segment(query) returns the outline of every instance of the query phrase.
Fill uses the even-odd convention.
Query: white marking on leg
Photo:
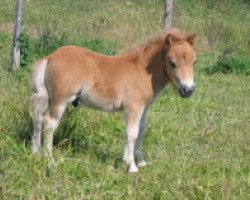
[[[133,161],[134,163],[134,149],[135,141],[138,135],[138,128],[134,127],[135,128],[128,128],[126,134],[126,143],[124,155],[124,160],[126,164],[126,165],[130,165]]]
[[[44,156],[50,158],[48,159],[53,159],[52,156],[53,140],[53,133],[56,129],[59,121],[54,118],[51,118],[48,114],[45,118],[45,120],[44,125],[45,123],[44,132],[44,143],[43,141]]]
[[[136,109],[140,111],[131,110],[130,112],[126,112],[125,114],[126,128],[126,143],[124,151],[124,156],[123,158],[127,166],[128,170],[128,172],[137,172],[138,170],[137,165],[136,167],[134,156],[135,150],[135,146],[136,140],[138,136],[139,132],[139,126],[142,114],[142,111],[138,109]]]
[[[40,154],[41,139],[42,127],[42,119],[33,119],[33,129],[34,127],[32,138],[32,153],[35,154],[39,156]]]
[[[43,145],[44,155],[46,157],[48,157],[49,161],[53,163],[51,164],[54,164],[53,155],[52,156],[53,144],[53,134],[56,129],[57,129],[59,122],[60,119],[66,107],[65,103],[61,105],[57,105],[56,110],[53,117],[50,116],[49,112],[47,113],[46,114],[44,118],[44,141]]]

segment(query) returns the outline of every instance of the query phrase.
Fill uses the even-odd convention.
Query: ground
[[[8,70],[10,49],[12,41],[10,31],[13,6],[5,4],[8,0],[4,0],[1,13],[0,43],[0,143],[0,199],[7,199],[250,199],[250,76],[234,73],[228,74],[216,73],[210,76],[203,69],[215,63],[224,48],[238,47],[234,50],[248,53],[247,38],[249,31],[249,6],[244,0],[234,4],[234,1],[225,0],[220,4],[213,0],[211,5],[204,1],[176,1],[175,24],[183,29],[201,33],[195,47],[198,53],[198,61],[195,67],[196,92],[191,99],[182,99],[170,86],[166,88],[150,109],[147,122],[147,129],[143,147],[148,166],[140,170],[138,174],[127,174],[122,159],[124,141],[122,113],[104,113],[85,108],[80,109],[70,106],[65,114],[55,135],[54,144],[54,156],[57,166],[51,169],[45,159],[35,159],[31,152],[31,144],[30,140],[32,125],[28,112],[29,91],[28,86],[28,78],[32,61],[42,53],[31,52],[31,60],[25,60],[23,67],[14,73]],[[42,1],[25,1],[25,33],[35,41],[39,41],[39,32],[50,18],[61,19],[55,24],[51,23],[57,39],[63,30],[70,36],[65,43],[72,41],[94,49],[101,44],[100,51],[112,54],[120,48],[122,49],[135,44],[152,33],[157,32],[161,29],[162,11],[162,1],[128,1],[110,1],[103,6],[101,0],[95,4],[90,1],[75,3],[69,7],[69,1],[55,1],[48,9],[45,3],[40,6],[47,11],[43,13],[39,7]],[[209,42],[209,35],[214,34],[214,39]],[[82,17],[86,20],[79,26]],[[224,28],[218,28],[218,24],[222,24]],[[93,38],[101,39],[93,42]],[[79,42],[83,37],[85,42]],[[233,35],[232,30],[237,31]]]

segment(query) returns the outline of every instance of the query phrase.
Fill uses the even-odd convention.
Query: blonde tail
[[[38,152],[41,145],[41,134],[43,127],[43,120],[45,112],[48,110],[49,102],[48,91],[45,85],[45,70],[47,66],[47,59],[45,59],[38,61],[34,66],[33,71],[30,78],[30,87],[31,93],[29,107],[29,111],[30,115],[33,120],[34,132],[33,130],[32,142],[33,146],[32,150],[34,154]]]

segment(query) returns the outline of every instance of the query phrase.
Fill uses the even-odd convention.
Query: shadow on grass
[[[114,142],[109,142],[105,135],[101,135],[98,133],[98,129],[97,125],[93,126],[89,120],[87,116],[82,116],[78,115],[79,108],[74,108],[69,106],[62,119],[60,123],[60,126],[56,132],[54,136],[54,145],[58,148],[64,149],[65,150],[70,148],[73,154],[86,153],[90,154],[96,157],[100,162],[105,163],[109,160],[113,160],[114,164],[114,168],[118,168],[119,163],[122,163],[122,155],[120,150],[116,152],[111,150],[110,146],[115,146]]]
[[[123,163],[121,151],[117,152],[117,153],[110,150],[109,144],[104,136],[98,134],[97,130],[91,130],[91,126],[88,126],[88,122],[85,128],[82,124],[82,127],[80,121],[85,119],[76,119],[77,110],[73,108],[68,108],[61,121],[58,129],[54,134],[54,148],[59,148],[63,150],[70,150],[72,154],[80,154],[85,153],[93,155],[98,160],[102,163],[106,163],[109,160],[113,160],[114,168],[118,168],[119,164]],[[15,140],[19,143],[24,143],[27,149],[31,149],[31,139],[33,128],[32,121],[29,115],[27,110],[23,115],[27,120],[20,121],[17,126],[13,129],[11,131]],[[110,145],[115,146],[115,143]],[[78,130],[80,126],[80,131]]]

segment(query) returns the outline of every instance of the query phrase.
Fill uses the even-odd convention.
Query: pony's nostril
[[[188,94],[190,92],[188,87],[184,86],[183,89],[184,94]]]
[[[193,94],[195,87],[194,85],[190,86],[185,85],[181,85],[180,89],[179,90],[180,95],[185,98],[188,97],[189,97]]]
[[[193,84],[191,87],[189,87],[188,91],[189,89],[189,93],[193,93],[195,89],[195,86]]]
[[[194,89],[193,86],[189,87],[187,86],[183,86],[183,92],[184,94],[188,94],[192,93]]]

